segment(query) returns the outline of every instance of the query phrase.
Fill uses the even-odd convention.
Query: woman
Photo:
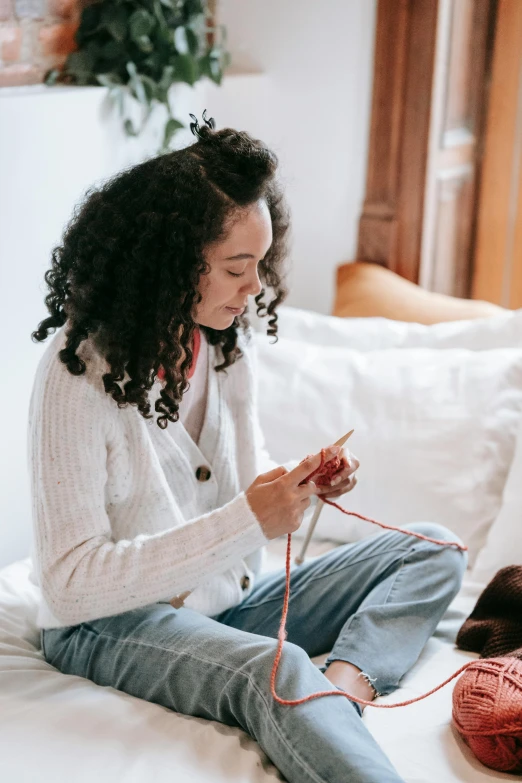
[[[239,726],[253,736],[289,782],[397,783],[401,779],[361,720],[362,706],[346,698],[321,698],[292,708],[273,702],[269,685],[285,583],[284,571],[260,576],[263,544],[298,528],[314,494],[337,498],[355,486],[358,460],[344,449],[337,487],[320,488],[306,478],[320,465],[320,454],[280,467],[271,462],[263,447],[256,405],[256,368],[246,307],[254,296],[258,315],[269,317],[267,333],[277,337],[277,307],[287,295],[282,282],[288,219],[276,177],[276,157],[262,143],[232,129],[217,131],[204,114],[204,125],[192,124],[197,141],[187,148],[149,160],[122,173],[90,193],[67,228],[45,278],[51,291],[45,300],[50,314],[32,335],[40,342],[61,325],[40,361],[31,398],[29,436],[35,542],[35,572],[43,596],[38,619],[45,659],[63,672],[79,675],[184,713]],[[364,700],[393,691],[414,662],[458,590],[466,564],[465,553],[390,531],[337,549],[300,567],[293,573],[287,639],[277,677],[277,693],[287,700],[336,687]],[[451,530],[421,522],[411,527],[435,538],[457,539]],[[321,670],[308,657],[332,651]],[[266,305],[265,286],[274,291]]]

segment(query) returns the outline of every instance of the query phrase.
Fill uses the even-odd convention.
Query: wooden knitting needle
[[[322,499],[318,495],[318,500],[304,541],[299,555],[295,559],[295,564],[300,565],[304,562],[305,554],[321,512],[325,504]],[[353,429],[338,440],[334,445],[343,446],[353,433],[355,429]]]

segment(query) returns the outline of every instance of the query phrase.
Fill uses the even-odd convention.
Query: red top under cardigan
[[[193,360],[188,373],[187,378],[190,379],[193,375],[195,371],[196,367],[197,360],[199,353],[201,341],[201,336],[200,331],[197,327],[194,331],[193,344]],[[162,380],[164,380],[165,376],[163,367],[160,366],[157,376]]]

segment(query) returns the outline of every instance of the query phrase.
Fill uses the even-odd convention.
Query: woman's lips
[[[239,308],[234,308],[226,306],[228,307],[224,308],[228,310],[232,313],[236,315],[243,313],[245,309],[245,307]]]

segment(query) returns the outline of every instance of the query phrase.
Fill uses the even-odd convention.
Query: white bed
[[[6,783],[63,783],[72,779],[77,783],[141,783],[152,780],[158,783],[253,783],[282,779],[255,741],[239,730],[201,719],[185,717],[107,687],[101,687],[80,677],[63,674],[45,662],[40,648],[38,631],[35,624],[38,590],[29,580],[30,561],[29,557],[0,570],[0,780]],[[451,725],[451,695],[454,681],[436,693],[415,704],[393,710],[366,708],[362,719],[408,783],[485,783],[492,780],[516,780],[517,776],[495,773],[478,763]],[[459,627],[471,611],[483,585],[468,577],[414,666],[404,678],[400,689],[378,701],[392,703],[417,696],[433,688],[475,655],[458,650],[453,643]],[[271,544],[267,568],[283,567],[286,539],[279,539]],[[314,542],[310,554],[315,556],[335,545],[330,541]]]
[[[343,320],[283,307],[280,322],[282,340],[275,348],[260,342],[261,385],[259,399],[261,422],[271,456],[281,462],[329,444],[353,426],[357,427],[349,446],[361,460],[357,489],[341,499],[341,505],[393,525],[427,518],[447,525],[470,546],[471,561],[461,589],[398,690],[378,702],[398,702],[427,692],[476,656],[457,649],[454,643],[458,629],[472,610],[482,589],[501,566],[522,562],[522,416],[522,310],[493,318],[423,327],[376,318]],[[241,731],[208,721],[184,716],[78,677],[62,674],[43,660],[36,621],[38,589],[29,579],[31,560],[27,557],[0,569],[0,781],[7,783],[145,783],[259,783],[282,778],[255,742]],[[476,759],[451,726],[451,700],[455,680],[427,699],[395,710],[365,709],[363,720],[407,783],[482,783],[520,778],[487,769]],[[313,557],[340,543],[380,533],[379,529],[325,508],[309,553]],[[284,567],[285,538],[272,542],[266,568]],[[284,383],[279,381],[278,368],[284,367]],[[294,550],[302,543],[295,535]]]

